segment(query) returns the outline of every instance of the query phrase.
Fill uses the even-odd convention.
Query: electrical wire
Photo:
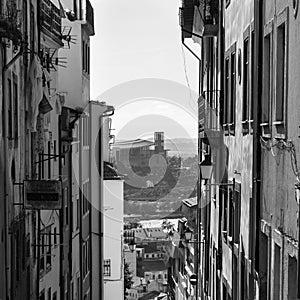
[[[291,162],[292,170],[298,182],[300,182],[300,170],[298,165],[296,149],[294,142],[290,140],[286,141],[282,139],[278,139],[280,140],[274,138],[269,140],[266,140],[262,137],[260,137],[260,142],[261,146],[263,149],[271,152],[272,156],[276,157],[279,153],[275,154],[273,149],[276,148],[281,152],[286,151],[290,154],[290,158]]]
[[[183,47],[183,46],[181,43],[181,48],[183,61],[184,67],[184,72],[186,81],[189,91],[189,102],[190,106],[194,112],[195,113],[196,113],[198,112],[194,109],[193,104],[194,104],[192,100],[192,95],[191,88],[187,72],[186,58],[185,53]]]

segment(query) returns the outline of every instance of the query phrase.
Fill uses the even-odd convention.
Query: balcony
[[[60,44],[61,42],[61,37],[62,39],[61,30],[61,21],[60,10],[49,0],[43,0],[41,1],[40,12],[40,21],[41,31],[42,31],[47,35],[48,35],[55,40],[59,41]]]
[[[94,28],[94,11],[92,6],[89,0],[86,0],[85,3],[85,14],[84,18],[86,22],[84,25],[85,26],[87,30],[89,35],[91,36],[95,35]]]
[[[199,118],[199,137],[204,139],[204,143],[208,137],[211,143],[214,140],[218,141],[222,135],[221,117],[220,108],[221,99],[219,90],[209,90],[204,92],[199,98],[198,102]]]
[[[1,42],[1,38],[5,38],[9,40],[10,41],[12,41],[13,45],[17,46],[21,44],[22,40],[22,34],[20,30],[21,25],[21,21],[19,11],[17,10],[16,1],[12,1],[8,4],[7,4],[6,8],[2,14],[0,12],[0,40]]]
[[[182,37],[185,38],[191,38],[192,36],[191,31],[192,33],[193,28],[194,16],[194,10],[195,6],[194,5],[194,0],[182,0],[182,7],[179,8],[179,22],[182,29]]]

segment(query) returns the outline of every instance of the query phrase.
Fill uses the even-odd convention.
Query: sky
[[[165,131],[165,135],[169,137],[179,137],[188,136],[197,137],[197,114],[195,105],[197,98],[194,92],[198,90],[198,66],[197,61],[181,44],[181,36],[179,24],[178,11],[181,1],[177,0],[92,0],[95,17],[95,36],[91,37],[91,99],[98,99],[116,107],[113,123],[117,138],[137,138],[142,136],[144,131]],[[152,94],[151,89],[146,89],[137,93],[132,93],[132,90],[140,90],[144,83],[149,87],[152,83],[157,92]],[[188,42],[194,50],[199,52],[199,45]],[[150,114],[153,118],[153,122],[142,122],[146,115],[151,119]],[[144,78],[148,78],[146,84]],[[176,93],[177,89],[182,92]],[[156,79],[161,80],[159,84]],[[170,92],[166,93],[167,88]],[[148,125],[152,123],[152,127]]]

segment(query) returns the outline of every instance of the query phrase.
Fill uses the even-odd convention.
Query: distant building
[[[123,245],[123,196],[123,180],[113,168],[107,163],[104,164],[104,196],[103,201],[104,231],[104,261],[103,265],[104,279],[104,299],[124,299],[124,270]]]
[[[153,155],[160,155],[164,158],[168,157],[167,156],[167,151],[164,147],[164,132],[154,132],[154,142],[148,140],[138,139],[134,140],[118,141],[113,145],[112,152],[113,159],[114,163],[118,166],[118,169],[124,168],[124,170],[130,168],[134,171],[141,171],[146,170],[149,165],[149,161]],[[156,160],[152,161],[153,164],[159,166],[161,162],[160,157],[157,157]]]

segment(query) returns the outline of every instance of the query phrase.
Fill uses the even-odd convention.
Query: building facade
[[[299,210],[297,152],[299,147],[298,136],[298,125],[293,121],[298,119],[298,111],[295,99],[299,91],[295,83],[298,73],[296,58],[298,23],[298,2],[249,0],[242,3],[236,1],[183,1],[180,13],[183,45],[198,59],[200,76],[199,89],[199,177],[198,200],[198,240],[204,243],[199,247],[198,266],[198,299],[299,299],[299,226],[297,222]],[[185,40],[191,39],[200,44],[200,56],[189,47]],[[207,179],[200,166],[213,166],[211,174]]]
[[[0,171],[3,179],[0,183],[0,229],[1,233],[0,246],[0,299],[104,299],[103,260],[103,210],[104,188],[103,161],[109,161],[109,146],[111,138],[109,117],[113,112],[113,107],[97,102],[90,101],[90,37],[94,35],[93,8],[89,1],[58,1],[54,0],[32,1],[19,1],[9,0],[0,3],[0,67],[1,71],[0,98],[0,109],[2,114],[0,145],[1,152],[0,163]],[[58,188],[51,196],[44,187],[51,184]],[[27,186],[35,188],[29,194]],[[47,196],[50,201],[41,202]]]

